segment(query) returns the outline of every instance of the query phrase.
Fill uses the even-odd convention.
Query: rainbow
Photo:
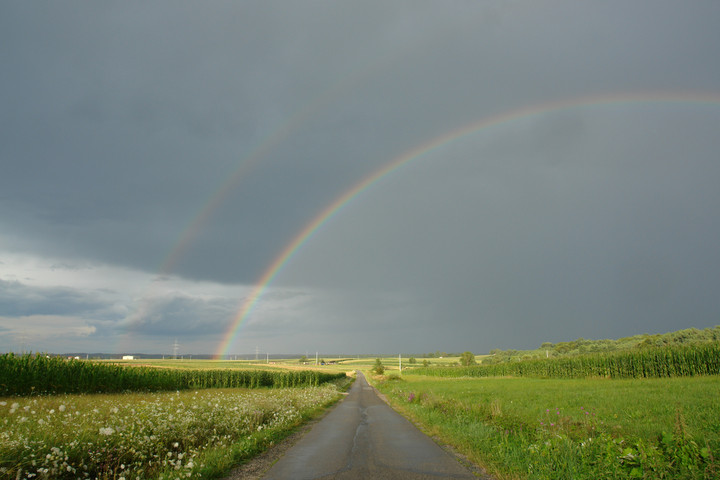
[[[401,52],[388,52],[371,63],[364,64],[341,78],[329,88],[307,102],[290,117],[259,142],[257,146],[245,155],[236,168],[228,174],[226,178],[201,207],[197,210],[183,230],[180,236],[162,262],[158,270],[159,274],[169,273],[195,238],[217,210],[251,170],[283,142],[293,135],[298,133],[314,117],[348,92],[357,88],[395,61]]]
[[[667,102],[676,103],[720,104],[720,93],[680,92],[643,92],[639,93],[612,94],[578,97],[543,103],[507,111],[487,117],[441,135],[406,152],[390,161],[355,184],[347,191],[335,199],[298,232],[266,269],[250,293],[243,301],[224,336],[215,356],[219,358],[227,354],[243,323],[252,312],[263,293],[288,261],[309,239],[321,227],[339,213],[342,208],[374,184],[416,159],[434,151],[454,141],[481,130],[525,118],[568,109],[602,105],[649,103]]]
[[[285,121],[281,123],[265,137],[252,149],[243,156],[234,170],[230,171],[222,183],[194,213],[167,254],[156,269],[156,274],[144,291],[138,302],[134,312],[125,320],[130,328],[135,321],[146,316],[149,308],[149,301],[155,286],[155,280],[172,272],[183,255],[220,206],[226,202],[228,197],[259,162],[265,158],[288,138],[302,130],[309,120],[331,105],[349,91],[357,88],[395,61],[402,52],[388,52],[371,62],[361,65],[341,78],[329,88],[307,102]]]

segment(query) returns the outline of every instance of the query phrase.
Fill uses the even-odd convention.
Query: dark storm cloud
[[[701,326],[712,325],[720,305],[710,286],[719,284],[718,255],[713,241],[720,233],[720,224],[713,213],[720,205],[720,198],[714,185],[720,174],[712,149],[716,141],[706,128],[718,122],[718,111],[697,112],[691,107],[681,110],[671,106],[672,120],[660,115],[640,129],[628,129],[635,122],[621,110],[587,109],[577,118],[584,128],[564,129],[573,135],[555,135],[553,123],[561,125],[574,116],[562,112],[507,127],[511,135],[481,135],[473,148],[449,148],[408,167],[408,171],[387,180],[335,223],[329,226],[285,277],[289,283],[310,282],[381,290],[400,286],[418,293],[416,305],[426,318],[423,338],[432,338],[427,331],[437,332],[436,338],[472,338],[472,345],[531,348],[544,340],[620,336],[642,331],[659,332],[681,328],[689,318]],[[675,133],[691,121],[700,127],[677,140]],[[372,224],[374,235],[364,235],[361,230]],[[528,343],[521,344],[518,331],[528,335]],[[664,108],[645,108],[656,115]],[[431,185],[429,192],[415,185]],[[691,143],[694,155],[686,155]]]
[[[231,2],[112,2],[100,4],[37,4],[11,1],[0,7],[0,105],[0,249],[56,259],[57,265],[89,261],[149,274],[162,273],[229,286],[255,283],[295,235],[340,194],[397,156],[463,126],[497,114],[569,98],[646,91],[720,92],[718,4],[695,2],[463,2],[358,2]],[[456,347],[428,344],[443,337],[438,318],[456,327],[446,338],[455,344],[482,331],[488,348],[513,341],[516,330],[525,330],[527,342],[619,333],[686,327],[671,319],[689,316],[705,327],[719,310],[708,294],[718,285],[719,259],[706,241],[720,233],[711,213],[717,206],[717,108],[612,108],[606,117],[596,111],[570,110],[492,130],[491,134],[453,145],[372,188],[314,236],[274,282],[283,287],[248,319],[248,331],[336,329],[338,339],[372,316],[374,325],[415,326],[419,336],[409,342],[448,350]],[[186,285],[177,295],[116,298],[118,315],[130,315],[138,304],[149,306],[147,317],[133,318],[140,332],[155,336],[175,319],[184,333],[221,332],[225,316],[247,291],[201,296]],[[55,284],[41,291],[37,305],[6,298],[7,312],[66,313],[95,308],[95,294]],[[220,199],[216,195],[239,167],[242,173]],[[370,350],[375,344],[370,336],[354,343]],[[322,294],[312,288],[337,289]]]
[[[0,316],[7,317],[13,316],[18,317],[37,315],[75,315],[84,317],[101,315],[106,318],[108,316],[102,312],[108,305],[91,292],[81,291],[76,289],[59,287],[54,288],[29,286],[16,281],[6,281],[0,280]]]
[[[177,293],[178,294],[151,298],[146,301],[142,317],[121,324],[119,330],[128,331],[135,335],[146,335],[167,337],[169,335],[191,336],[219,334],[227,330],[229,322],[237,308],[237,302],[231,299],[223,298],[199,298]]]

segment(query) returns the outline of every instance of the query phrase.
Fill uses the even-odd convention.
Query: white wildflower
[[[66,410],[66,406],[63,404],[59,406],[58,409],[60,412],[64,412]]]
[[[102,428],[102,426],[99,430],[99,433],[102,435],[111,435],[114,433],[114,429],[110,428],[112,427]]]

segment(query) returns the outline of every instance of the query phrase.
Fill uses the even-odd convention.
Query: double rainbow
[[[228,354],[233,342],[245,320],[249,317],[263,293],[289,260],[310,238],[315,232],[336,215],[352,200],[380,180],[398,170],[412,161],[457,140],[486,128],[500,125],[525,118],[569,109],[601,105],[645,103],[686,103],[706,105],[720,105],[720,93],[708,93],[688,92],[684,93],[652,92],[613,94],[574,98],[534,105],[504,112],[487,117],[441,135],[406,152],[390,161],[358,182],[328,205],[298,232],[266,269],[240,307],[216,352],[216,357],[222,357]]]

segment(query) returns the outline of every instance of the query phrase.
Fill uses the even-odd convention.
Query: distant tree
[[[427,359],[424,359],[423,362],[423,367],[428,367],[430,363]]]
[[[376,358],[374,367],[373,367],[372,371],[378,375],[383,375],[385,370],[385,368],[379,358]]]
[[[460,363],[464,366],[476,365],[475,355],[472,352],[468,351],[464,351],[460,356]]]
[[[416,358],[414,357],[410,357],[409,359],[409,363],[412,364],[416,364],[417,362]]]
[[[306,356],[304,355],[299,359],[299,363],[306,363],[308,360]]]

